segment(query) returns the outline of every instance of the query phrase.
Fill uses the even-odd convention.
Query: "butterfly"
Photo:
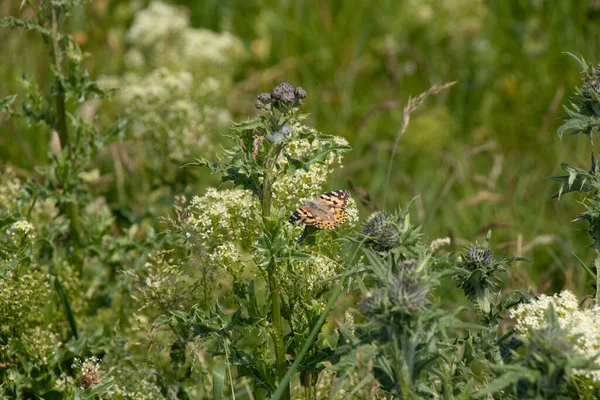
[[[311,201],[307,201],[300,207],[293,212],[288,221],[293,224],[298,222],[302,225],[310,225],[320,229],[334,229],[345,222],[347,215],[346,206],[351,196],[347,190],[337,190],[323,194]]]

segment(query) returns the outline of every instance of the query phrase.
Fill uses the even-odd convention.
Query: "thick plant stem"
[[[281,312],[280,292],[278,280],[273,270],[269,271],[269,283],[271,295],[271,303],[272,305],[271,314],[273,329],[271,336],[274,344],[276,360],[276,366],[278,381],[281,383],[286,374],[286,358],[283,340]],[[284,399],[290,399],[290,389],[288,384],[285,393]]]
[[[52,53],[54,66],[58,75],[56,79],[56,129],[59,136],[62,149],[69,149],[69,135],[67,121],[66,101],[64,92],[62,62],[63,54],[60,45],[60,40],[61,18],[59,6],[52,6],[51,13],[51,17]],[[77,204],[74,200],[67,204],[67,212],[70,222],[70,227],[72,242],[77,250],[82,247],[81,225],[79,219],[79,212]],[[69,158],[75,155],[69,154]]]
[[[283,331],[281,313],[281,300],[280,289],[277,271],[277,264],[272,260],[269,264],[268,275],[268,280],[270,292],[271,306],[271,321],[273,328],[271,334],[275,351],[277,376],[280,385],[287,372],[286,367],[286,354],[283,339]],[[272,156],[266,166],[264,176],[262,198],[262,209],[263,221],[267,230],[270,228],[268,218],[271,212],[271,199],[272,195],[271,190],[272,180],[271,171],[280,150],[276,149],[271,155]],[[290,396],[290,388],[288,383],[285,388],[283,399],[289,400]]]
[[[595,298],[596,302],[596,305],[600,305],[600,250],[596,248],[596,255],[594,265],[595,263],[596,273],[596,294]]]
[[[314,343],[326,319],[342,291],[342,290],[346,277],[347,276],[343,275],[331,293],[329,300],[324,310],[321,314],[317,322],[312,329],[307,339],[291,367],[286,373],[284,378],[279,382],[279,386],[273,395],[272,400],[278,400],[284,398],[286,390],[289,394],[289,384],[293,375],[297,370],[300,364],[308,352],[310,348]]]
[[[56,104],[57,124],[56,129],[60,139],[61,145],[63,149],[69,145],[69,138],[66,114],[66,102],[64,92],[64,87],[62,81],[62,52],[60,48],[59,26],[60,20],[59,9],[57,6],[53,6],[51,11],[52,21],[52,28],[51,32],[52,36],[52,52],[54,65],[58,74],[56,81]]]

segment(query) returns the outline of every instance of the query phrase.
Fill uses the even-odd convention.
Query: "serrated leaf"
[[[264,123],[263,119],[260,117],[241,123],[236,124],[231,128],[236,132],[237,132],[241,133],[248,130],[253,130],[257,128],[262,126]]]
[[[10,112],[10,105],[13,103],[17,96],[15,95],[10,95],[0,100],[0,112]]]
[[[11,16],[0,19],[0,28],[4,27],[11,28],[20,28],[31,31],[35,31],[45,36],[50,36],[50,31],[45,28],[37,23],[33,21],[25,19],[16,18]]]

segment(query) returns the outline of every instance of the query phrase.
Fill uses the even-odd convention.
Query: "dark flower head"
[[[582,90],[581,92],[584,97],[588,99],[593,99],[593,92],[600,96],[600,79],[596,76],[595,76],[587,78],[583,84]]]
[[[467,248],[467,250],[464,255],[465,263],[463,263],[463,266],[470,270],[476,270],[488,265],[493,262],[493,252],[489,249],[485,247],[481,246],[472,245]]]
[[[398,271],[401,273],[414,273],[416,270],[418,265],[416,260],[406,260],[399,263],[398,264]]]
[[[385,293],[383,289],[379,289],[369,292],[361,301],[359,306],[360,310],[365,316],[369,317],[373,317],[381,313],[385,310]]]
[[[400,245],[398,228],[394,219],[390,214],[383,212],[375,212],[368,218],[363,227],[364,234],[369,237],[370,242],[373,246],[373,249],[377,251],[388,251]]]
[[[271,97],[270,93],[262,93],[257,96],[257,100],[264,104],[270,103],[271,101]]]
[[[394,306],[399,308],[404,311],[411,312],[420,310],[426,307],[428,303],[428,292],[426,288],[418,277],[408,277],[407,276],[394,278],[390,283],[388,289],[388,296],[390,303]]]
[[[300,100],[306,98],[307,94],[307,92],[301,87],[297,87],[295,90],[295,92],[296,98]]]
[[[293,103],[296,99],[295,88],[288,82],[280,82],[271,92],[271,96],[274,101],[277,101],[282,103],[289,104]]]

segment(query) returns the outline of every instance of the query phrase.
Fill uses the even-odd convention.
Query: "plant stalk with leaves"
[[[561,164],[562,169],[566,171],[569,175],[552,177],[550,179],[560,182],[562,186],[553,198],[560,198],[564,194],[571,192],[577,192],[586,193],[586,198],[583,203],[586,209],[575,219],[588,221],[588,227],[587,231],[593,241],[591,246],[596,252],[594,263],[596,283],[596,291],[595,296],[596,304],[600,304],[600,170],[595,161],[593,152],[591,158],[591,166],[589,170],[573,167],[565,163]],[[600,127],[600,65],[595,67],[584,60],[569,53],[578,62],[582,69],[582,85],[576,88],[569,105],[564,108],[566,113],[563,119],[563,123],[556,132],[562,140],[563,135],[567,134],[572,136],[581,133],[587,136],[589,140],[593,141],[593,135]]]

